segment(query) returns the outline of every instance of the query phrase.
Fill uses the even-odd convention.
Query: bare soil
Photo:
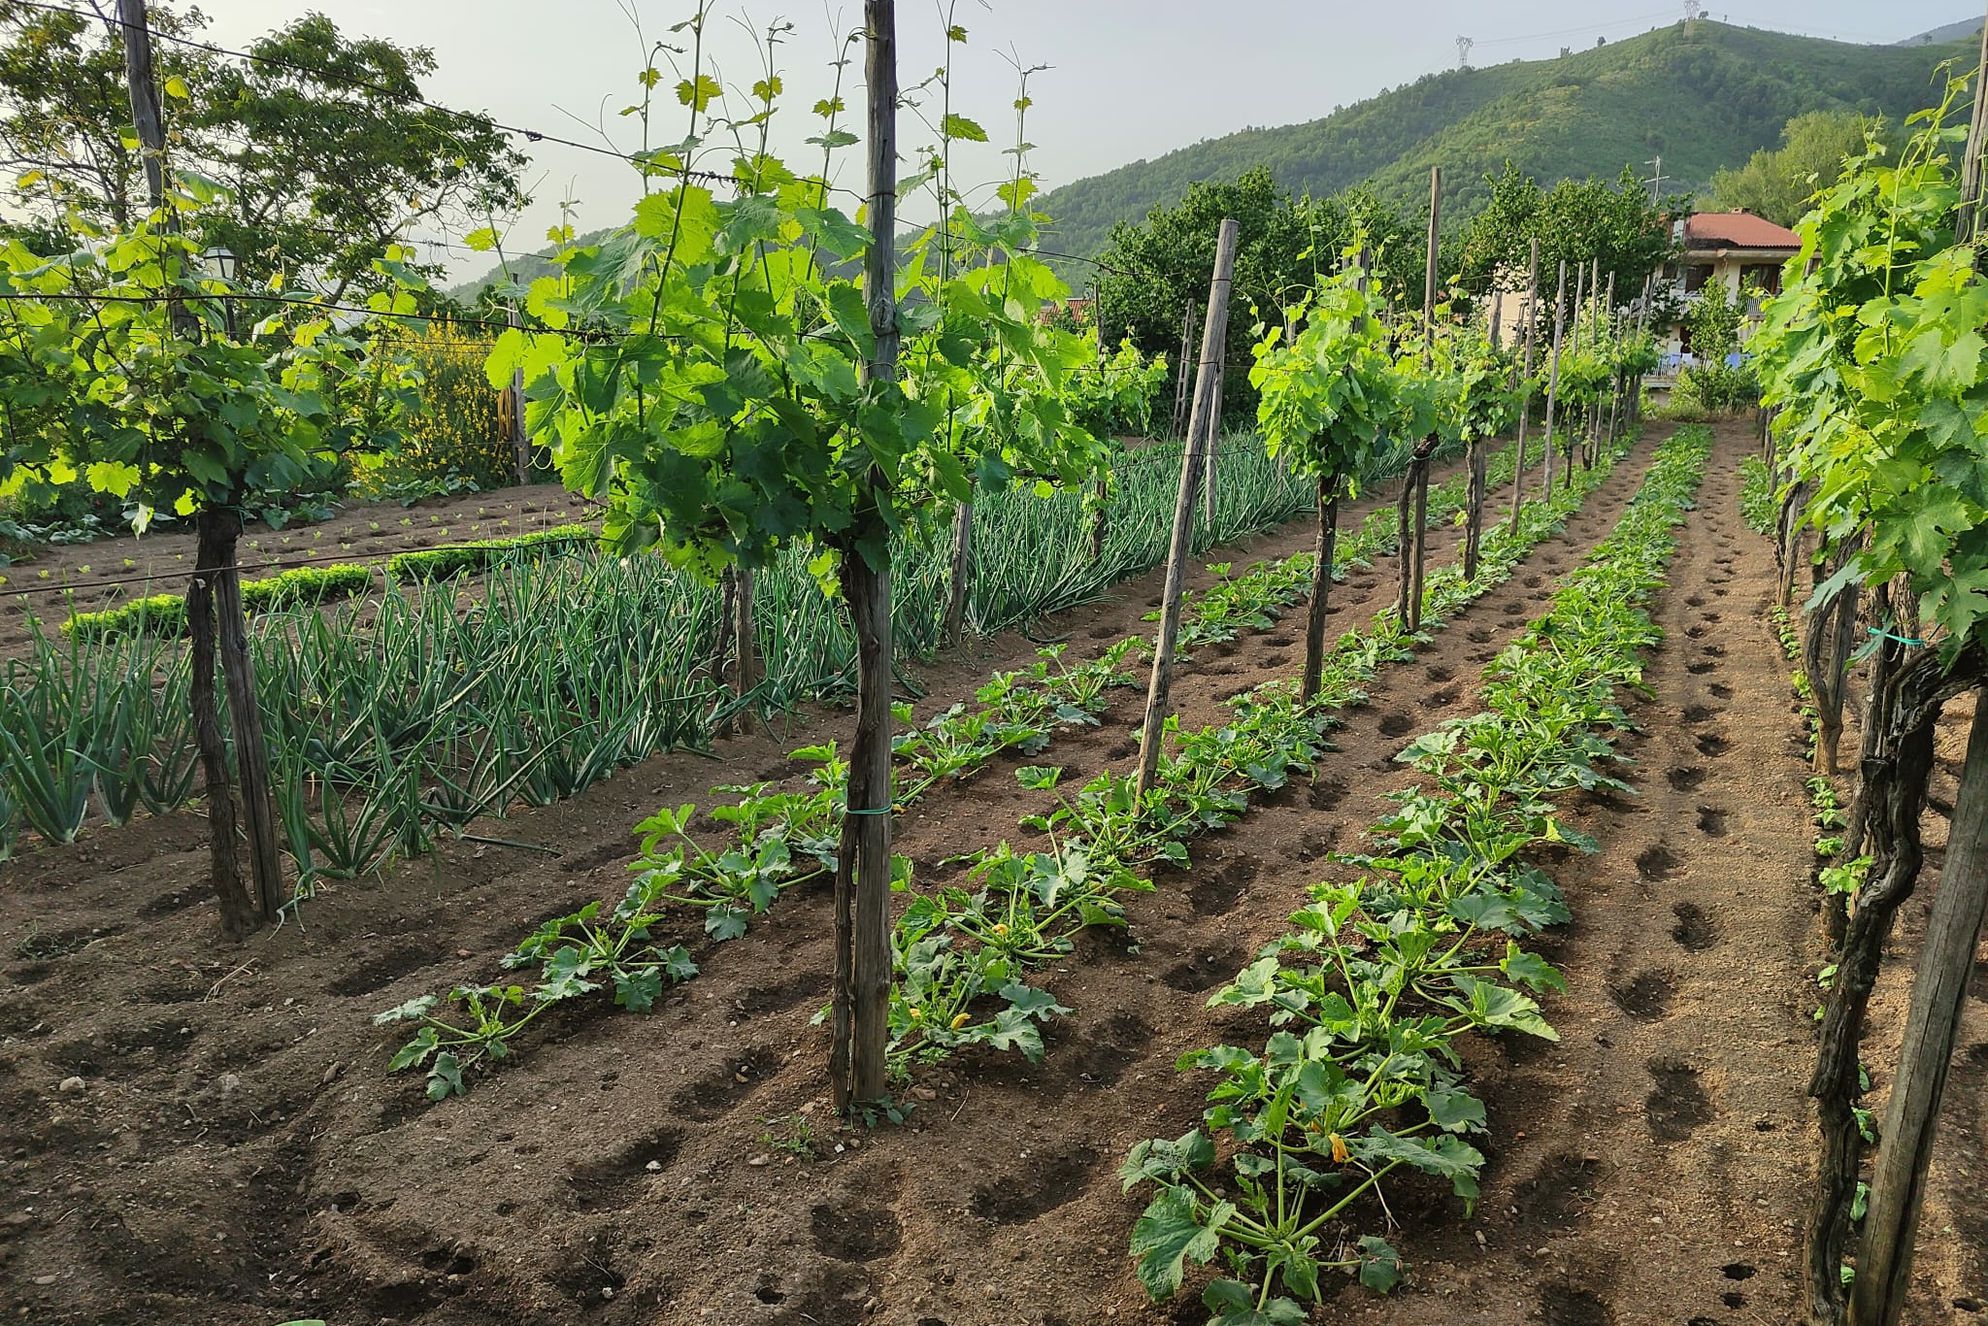
[[[312,902],[303,923],[238,947],[219,944],[202,883],[206,823],[194,812],[143,822],[0,867],[0,1313],[46,1323],[517,1323],[985,1326],[1196,1323],[1193,1303],[1148,1307],[1123,1252],[1138,1200],[1120,1195],[1115,1169],[1132,1142],[1192,1126],[1202,1096],[1172,1062],[1182,1050],[1261,1031],[1206,1010],[1204,998],[1281,929],[1334,848],[1351,848],[1408,776],[1391,757],[1415,732],[1475,708],[1480,670],[1612,527],[1649,461],[1657,429],[1567,526],[1349,712],[1318,780],[1276,796],[1132,903],[1132,937],[1091,937],[1044,982],[1075,1013],[1054,1026],[1042,1064],[972,1055],[916,1079],[907,1127],[837,1128],[826,1109],[823,1033],[809,1022],[827,996],[829,898],[791,893],[741,941],[696,952],[704,972],[646,1018],[593,1002],[556,1013],[510,1065],[438,1107],[381,1070],[399,1037],[368,1017],[415,994],[497,975],[496,959],[538,919],[620,891],[637,818],[726,782],[791,777],[790,746],[846,731],[848,716],[823,709],[720,747],[718,763],[687,753],[655,758],[567,802],[481,828],[560,855],[464,842]],[[1329,1309],[1332,1320],[1571,1325],[1789,1322],[1811,1129],[1804,1095],[1817,941],[1802,760],[1783,665],[1765,621],[1772,553],[1738,523],[1735,468],[1748,436],[1726,428],[1657,611],[1668,637],[1651,658],[1633,749],[1637,794],[1579,808],[1601,854],[1550,861],[1577,914],[1548,950],[1572,989],[1547,1003],[1560,1043],[1482,1042],[1469,1050],[1493,1122],[1484,1197],[1470,1220],[1447,1195],[1418,1192],[1393,1212],[1412,1281],[1388,1300],[1348,1287]],[[1047,804],[1001,761],[903,816],[896,844],[931,882]],[[1920,1262],[1946,1299],[1984,1291],[1978,1164],[1985,1051],[1952,1084],[1975,1158],[1941,1171]],[[1276,628],[1198,652],[1175,682],[1183,724],[1213,722],[1225,696],[1296,668],[1302,606]],[[1157,573],[1047,625],[1081,652],[1142,629]],[[1062,735],[1043,757],[1080,774],[1127,766],[1140,697],[1125,691],[1096,731]],[[923,673],[929,712],[1034,648],[1010,635]],[[1361,621],[1392,594],[1392,566],[1355,573],[1335,594],[1334,632]],[[1301,524],[1256,541],[1234,556],[1283,555],[1309,542]],[[1431,555],[1450,557],[1457,532],[1436,530]]]

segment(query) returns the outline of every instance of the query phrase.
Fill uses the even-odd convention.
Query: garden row
[[[559,555],[596,536],[586,525],[564,525],[523,535],[488,539],[395,554],[385,561],[386,584],[441,581],[465,573],[486,571],[500,563]],[[267,613],[291,607],[316,605],[367,592],[375,583],[374,568],[366,563],[338,563],[330,565],[296,567],[265,578],[241,582],[243,608],[250,613]],[[140,597],[101,611],[73,613],[63,624],[64,633],[88,637],[149,631],[162,636],[183,636],[187,628],[185,595],[164,593]]]
[[[1384,1211],[1383,1187],[1401,1171],[1435,1176],[1471,1203],[1484,1157],[1468,1139],[1489,1127],[1484,1107],[1465,1082],[1454,1042],[1469,1030],[1555,1037],[1533,996],[1562,987],[1560,975],[1517,940],[1569,917],[1560,888],[1525,855],[1547,845],[1593,851],[1596,844],[1563,825],[1553,799],[1599,789],[1630,790],[1609,769],[1615,735],[1630,727],[1617,693],[1640,685],[1642,656],[1660,637],[1644,606],[1659,588],[1709,449],[1706,429],[1688,428],[1666,441],[1624,518],[1558,592],[1551,608],[1485,670],[1485,711],[1424,734],[1396,757],[1423,776],[1371,830],[1376,850],[1334,858],[1362,874],[1351,882],[1317,884],[1287,933],[1210,1000],[1211,1007],[1263,1010],[1272,1028],[1260,1052],[1223,1044],[1183,1056],[1180,1067],[1217,1075],[1202,1126],[1179,1138],[1141,1142],[1121,1169],[1126,1188],[1153,1192],[1130,1237],[1139,1278],[1157,1300],[1179,1292],[1190,1262],[1225,1267],[1202,1295],[1214,1326],[1305,1322],[1309,1306],[1324,1301],[1326,1271],[1342,1270],[1383,1291],[1400,1278],[1399,1255],[1382,1237],[1345,1228],[1359,1211]]]
[[[1140,799],[1129,777],[1103,773],[1048,816],[1025,818],[1020,828],[1046,832],[1062,845],[1052,853],[1017,853],[1004,841],[972,870],[973,887],[918,893],[910,861],[897,857],[893,874],[912,899],[896,923],[889,1059],[894,1075],[972,1044],[1040,1054],[1039,1021],[1067,1010],[1023,981],[1027,972],[1069,950],[1077,930],[1124,923],[1119,894],[1153,887],[1140,872],[1162,859],[1186,864],[1188,839],[1231,823],[1247,811],[1252,794],[1282,786],[1292,771],[1309,771],[1323,752],[1327,709],[1299,704],[1291,687],[1279,685],[1236,698],[1234,721],[1177,737],[1152,792]],[[714,943],[739,936],[787,890],[833,872],[848,774],[833,744],[795,750],[792,757],[816,766],[803,791],[739,788],[740,798],[709,813],[729,830],[719,844],[706,848],[688,834],[695,806],[666,808],[642,824],[636,881],[612,909],[598,902],[544,924],[503,960],[507,970],[532,970],[534,980],[455,988],[444,997],[424,996],[380,1015],[382,1021],[416,1020],[416,1034],[392,1060],[395,1070],[427,1065],[431,1097],[461,1091],[465,1067],[506,1054],[523,1028],[556,1004],[606,988],[622,1006],[647,1010],[664,984],[689,979],[697,970],[681,925],[666,924],[671,913],[691,912]],[[1131,683],[1120,667],[1141,642],[1128,639],[1074,668],[1054,649],[1025,674],[998,674],[981,689],[976,708],[956,706],[897,739],[892,808],[906,810],[937,782],[976,771],[1004,749],[1032,756],[1048,748],[1057,728],[1096,724],[1112,686]],[[1186,603],[1180,637],[1183,651],[1269,626],[1307,591],[1311,554],[1256,563]],[[1427,623],[1432,624],[1496,584],[1608,475],[1611,454],[1572,487],[1522,509],[1517,525],[1501,526],[1486,539],[1478,577],[1467,582],[1453,565],[1429,579]],[[1357,684],[1426,636],[1408,631],[1389,607],[1363,632],[1347,632],[1331,654],[1337,705],[1358,700]],[[1394,513],[1382,509],[1338,545],[1335,572],[1341,574],[1395,548]],[[1466,501],[1468,477],[1431,489],[1430,512],[1440,520]],[[1060,782],[1060,770],[1030,766],[1017,771],[1023,785],[1048,790]],[[1515,454],[1505,450],[1489,464],[1494,476],[1509,475]]]
[[[479,601],[466,609],[454,585],[324,612],[312,606],[264,615],[250,639],[280,818],[301,891],[316,879],[361,876],[482,814],[565,798],[615,769],[669,748],[706,745],[718,725],[744,704],[766,713],[851,689],[857,648],[844,606],[827,594],[797,549],[759,576],[755,607],[764,678],[748,697],[736,697],[709,674],[720,609],[718,591],[656,558],[617,559],[580,549],[542,561],[505,559],[487,571]],[[37,637],[29,658],[9,661],[0,686],[0,860],[14,851],[24,827],[46,841],[72,841],[94,817],[109,825],[187,805],[199,788],[187,652],[173,634],[153,630],[58,642]],[[966,623],[988,634],[1086,600],[1164,556],[1164,527],[1181,451],[1161,445],[1125,458],[1106,501],[1105,539],[1094,556],[1084,496],[1016,489],[980,505],[977,561]],[[1234,438],[1224,453],[1210,543],[1280,524],[1305,508],[1311,493],[1253,443]],[[906,541],[895,609],[901,653],[924,657],[937,647],[949,580],[946,559],[926,543]],[[1406,464],[1405,448],[1375,466],[1377,480]]]

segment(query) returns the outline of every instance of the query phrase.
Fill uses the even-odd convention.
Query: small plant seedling
[[[810,1121],[804,1114],[795,1114],[760,1120],[767,1126],[760,1136],[760,1144],[770,1150],[777,1151],[795,1159],[813,1159],[817,1154],[817,1139]]]

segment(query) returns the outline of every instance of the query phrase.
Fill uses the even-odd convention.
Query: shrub
[[[1720,362],[1688,366],[1679,372],[1673,392],[1674,403],[1687,409],[1694,409],[1709,414],[1727,413],[1752,407],[1759,400],[1759,385],[1751,369],[1744,366],[1732,367]]]
[[[243,607],[250,612],[266,612],[299,605],[311,605],[365,591],[372,584],[372,568],[356,564],[336,564],[328,566],[295,568],[264,579],[242,582]],[[131,600],[109,610],[73,614],[62,626],[64,633],[89,639],[126,632],[150,631],[155,634],[184,634],[188,626],[184,595],[164,593]]]
[[[555,554],[571,544],[594,541],[598,536],[590,526],[570,524],[511,538],[480,540],[465,544],[398,554],[389,559],[387,566],[389,578],[399,581],[433,581],[447,579],[464,572],[480,571],[497,562],[509,560],[531,560]]]
[[[393,497],[500,488],[515,483],[515,463],[501,413],[502,394],[490,388],[483,368],[494,341],[480,331],[433,322],[407,346],[422,407],[405,418],[397,448],[370,461],[364,478],[370,494]]]

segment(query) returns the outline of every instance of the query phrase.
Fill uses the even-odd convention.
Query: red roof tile
[[[1729,248],[1794,250],[1800,247],[1800,238],[1793,232],[1762,217],[1746,212],[1694,213],[1686,219],[1684,241],[1687,249]]]

